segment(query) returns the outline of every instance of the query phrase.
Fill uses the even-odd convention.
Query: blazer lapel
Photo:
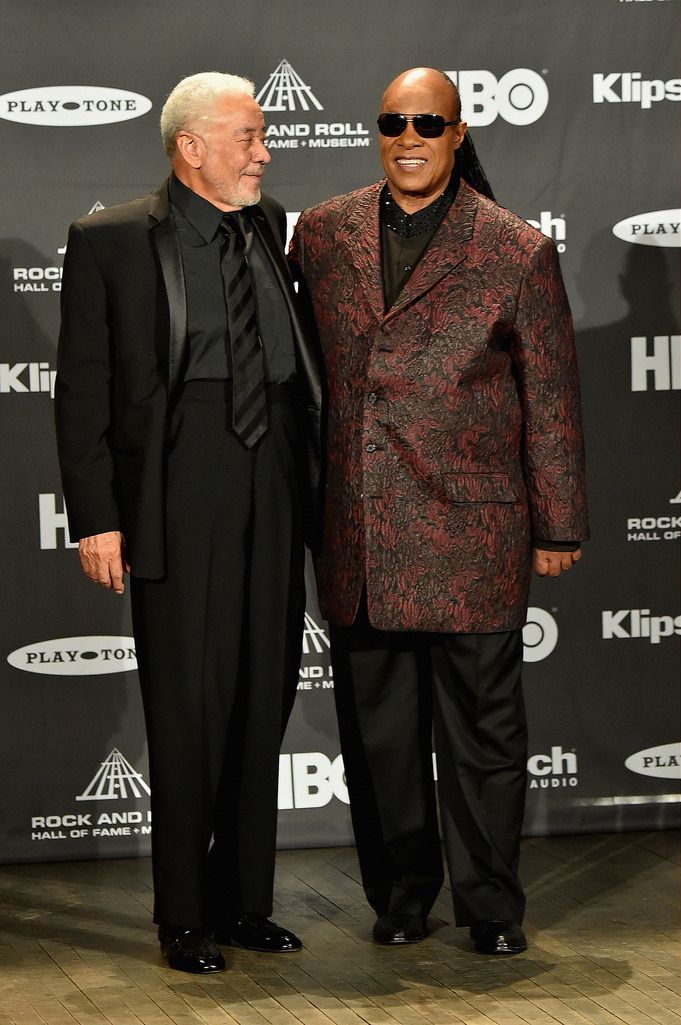
[[[169,323],[168,378],[169,395],[173,393],[178,382],[187,344],[187,320],[186,293],[179,240],[173,221],[168,194],[167,181],[152,197],[149,209],[150,227],[150,237],[157,253],[168,300]]]
[[[346,250],[349,259],[357,273],[357,298],[364,301],[379,321],[385,319],[385,303],[382,277],[379,211],[379,195],[384,183],[380,182],[364,190],[344,223],[339,226],[337,237],[338,244]]]
[[[476,193],[462,181],[455,200],[433,237],[424,254],[385,319],[400,313],[406,306],[419,299],[445,276],[450,273],[465,259],[473,234],[478,205]]]
[[[321,403],[321,387],[311,327],[303,323],[292,280],[281,244],[277,243],[278,232],[272,226],[265,210],[259,206],[251,208],[251,222],[269,257],[288,308],[296,346],[297,363],[308,383],[308,389],[315,405],[319,407]]]

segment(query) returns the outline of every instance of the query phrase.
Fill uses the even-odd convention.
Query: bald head
[[[439,197],[448,185],[455,165],[455,155],[464,138],[467,126],[460,121],[460,103],[456,87],[442,72],[431,68],[414,68],[400,74],[388,87],[382,97],[381,112],[405,115],[407,119],[399,135],[380,135],[381,158],[393,198],[407,212],[412,213],[428,205]],[[414,126],[413,115],[437,114],[446,122],[440,135],[419,134]]]
[[[390,83],[383,95],[381,103],[381,111],[393,109],[385,105],[399,101],[400,97],[407,96],[415,101],[417,97],[423,97],[423,101],[432,103],[430,107],[422,106],[412,111],[401,107],[398,112],[405,113],[442,113],[448,121],[460,118],[461,110],[459,94],[455,85],[441,70],[423,67],[410,69],[402,73]]]

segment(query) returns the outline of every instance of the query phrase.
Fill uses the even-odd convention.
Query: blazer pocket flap
[[[445,484],[447,493],[450,500],[456,503],[517,502],[519,499],[518,492],[509,475],[505,474],[494,474],[463,473],[445,475]]]

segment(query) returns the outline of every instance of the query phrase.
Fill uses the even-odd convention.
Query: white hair
[[[255,94],[255,86],[253,82],[240,76],[217,72],[205,72],[186,77],[177,84],[168,97],[162,109],[160,121],[162,140],[167,154],[172,159],[175,152],[177,134],[198,119],[207,117],[216,101],[223,95],[247,95],[253,98]]]

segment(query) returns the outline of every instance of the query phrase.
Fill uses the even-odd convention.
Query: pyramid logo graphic
[[[256,100],[264,111],[275,112],[294,111],[298,108],[305,111],[315,108],[320,111],[324,109],[310,89],[303,81],[292,66],[286,59],[282,59],[257,95]]]
[[[76,801],[113,800],[132,797],[139,798],[144,794],[150,795],[150,789],[143,777],[124,757],[117,749],[113,749],[81,795],[76,796]]]
[[[318,654],[322,654],[324,650],[330,648],[330,642],[324,630],[318,626],[309,614],[305,613],[304,622],[304,628],[302,646],[303,654],[309,654],[314,651]]]

